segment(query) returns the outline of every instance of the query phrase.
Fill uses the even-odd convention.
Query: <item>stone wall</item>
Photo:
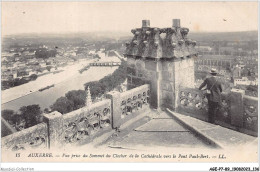
[[[15,151],[26,150],[30,150],[35,148],[39,148],[39,149],[43,148],[47,148],[48,142],[48,137],[47,126],[45,123],[41,123],[39,124],[34,126],[23,130],[4,137],[3,136],[1,140],[2,150],[10,150]]]
[[[17,132],[17,130],[13,127],[2,117],[1,118],[1,137],[3,137],[11,134]]]
[[[61,148],[67,144],[78,144],[85,143],[92,140],[100,134],[105,131],[111,130],[111,100],[107,99],[93,104],[89,107],[85,107],[71,112],[63,115],[57,111],[44,115],[44,123],[42,123],[15,133],[2,138],[2,148],[5,150],[10,150],[15,151],[28,149],[35,148],[53,148],[51,149]]]
[[[159,63],[155,61],[147,60],[147,61],[139,59],[128,58],[127,61],[127,66],[128,64],[127,70],[128,78],[127,76],[127,81],[128,89],[130,89],[136,87],[140,85],[146,84],[150,84],[151,94],[151,96],[152,98],[150,103],[152,107],[158,107],[159,101],[159,91],[158,93],[159,87],[158,82],[159,78],[158,65]]]
[[[129,58],[127,59],[128,69],[127,67],[128,73],[128,78],[127,83],[129,88],[135,87],[149,82],[151,89],[151,106],[154,108],[167,107],[175,109],[177,104],[177,100],[175,95],[179,95],[178,94],[179,87],[185,87],[194,88],[194,58],[188,57],[190,58],[182,58],[177,60],[171,61],[156,61],[140,59]]]
[[[246,96],[245,97],[244,92],[245,91],[234,89],[228,94],[222,94],[222,103],[221,107],[218,111],[216,118],[216,122],[221,125],[232,129],[252,135],[256,136],[258,127],[258,99],[254,97]],[[188,88],[184,88],[180,88],[178,99],[179,97],[177,112],[185,114],[208,122],[208,104],[207,99],[200,90],[196,89]]]
[[[37,125],[12,134],[2,138],[2,148],[5,150],[11,150],[15,151],[22,150],[27,150],[33,148],[53,148],[51,149],[61,148],[66,145],[71,144],[84,144],[90,142],[99,135],[112,130],[112,128],[119,128],[122,124],[136,116],[146,111],[149,107],[150,88],[149,85],[143,85],[133,89],[122,93],[115,91],[107,94],[107,99],[97,102],[87,107],[87,106],[63,115],[56,111],[48,114],[44,114],[44,123],[39,124]]]
[[[96,135],[99,132],[109,127],[111,128],[111,101],[109,100],[104,100],[94,104],[89,107],[84,107],[75,111],[71,112],[67,114],[63,115],[63,135],[62,142],[69,143],[79,142],[83,141],[87,139],[92,139],[91,137]]]
[[[243,120],[243,125],[245,129],[251,130],[255,132],[259,131],[258,130],[258,98],[255,97],[245,96],[243,98],[244,109]]]

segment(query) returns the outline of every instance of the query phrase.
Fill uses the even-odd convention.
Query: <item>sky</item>
[[[181,26],[189,28],[191,32],[222,32],[245,31],[258,30],[258,6],[257,2],[2,2],[2,35],[8,35],[26,33],[57,33],[113,31],[116,32],[130,32],[131,29],[141,27],[142,19],[149,19],[152,27],[172,27],[172,19],[181,19]]]

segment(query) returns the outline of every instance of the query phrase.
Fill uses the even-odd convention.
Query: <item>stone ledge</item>
[[[200,137],[207,142],[212,145],[216,147],[217,148],[221,148],[221,149],[225,147],[220,143],[206,134],[202,132],[196,127],[190,125],[181,117],[178,115],[182,115],[171,111],[167,108],[167,112],[172,115],[174,119],[175,119],[184,125],[190,130]]]

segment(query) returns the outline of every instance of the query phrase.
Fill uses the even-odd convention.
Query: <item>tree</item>
[[[80,108],[84,106],[85,105],[86,97],[86,92],[83,90],[72,90],[74,91],[70,91],[65,94],[65,97],[70,101],[73,103],[73,110],[79,109]]]
[[[127,65],[125,61],[122,61],[121,64],[117,70],[111,75],[106,76],[97,82],[98,81],[93,82],[89,82],[85,84],[85,89],[89,88],[88,87],[89,85],[91,93],[91,94],[94,99],[100,95],[104,94],[104,93],[112,90],[125,81],[127,74]]]
[[[19,131],[25,129],[26,127],[26,122],[24,118],[21,114],[17,114],[17,112],[13,117],[12,123],[9,124],[11,124]]]
[[[86,91],[89,86],[92,98],[92,99],[96,99],[96,98],[101,96],[107,92],[112,90],[125,81],[127,73],[126,70],[127,65],[125,61],[122,61],[121,66],[111,75],[109,75],[98,81],[94,81],[90,82],[84,84],[85,88]],[[74,90],[67,92],[65,95],[65,97],[61,97],[58,99],[56,101],[51,107],[52,112],[53,111],[57,111],[63,114],[67,113],[85,106],[86,96],[86,92],[83,90]]]
[[[8,121],[11,121],[13,117],[15,114],[16,113],[12,110],[6,109],[7,110],[2,110],[1,113],[3,118]]]
[[[50,112],[49,108],[45,108],[44,111],[44,113],[49,114],[47,113],[51,113]]]
[[[41,118],[42,112],[39,105],[33,104],[35,105],[24,106],[19,109],[22,117],[24,118],[26,122],[26,126],[25,127],[27,128],[35,125],[39,123],[40,121],[41,123]]]
[[[73,102],[72,102],[66,97],[61,97],[57,99],[55,103],[51,106],[51,110],[53,111],[57,111],[63,114],[73,111]]]
[[[246,87],[246,90],[251,91],[256,91],[257,92],[258,91],[258,87],[253,85],[250,85]]]

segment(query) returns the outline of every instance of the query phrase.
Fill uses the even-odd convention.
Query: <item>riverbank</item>
[[[81,68],[87,65],[93,61],[93,59],[85,61],[79,63],[79,62],[74,63],[76,64],[66,66],[61,69],[63,71],[59,73],[54,74],[52,73],[39,77],[37,80],[15,87],[5,90],[3,90],[1,94],[2,94],[1,104],[4,104],[19,98],[30,94],[36,92],[40,89],[54,84],[55,85],[60,83],[72,77],[78,73]]]

